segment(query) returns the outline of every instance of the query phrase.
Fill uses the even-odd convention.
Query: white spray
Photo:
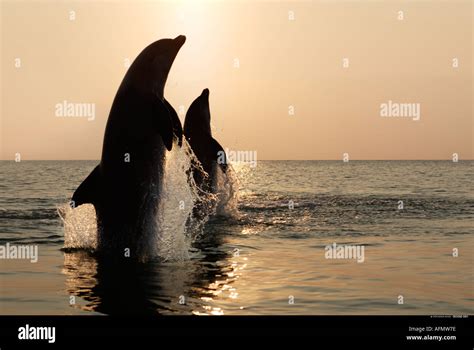
[[[162,188],[160,195],[158,214],[154,222],[146,226],[143,244],[145,249],[141,249],[145,255],[142,259],[153,258],[159,258],[166,261],[182,261],[191,258],[192,245],[201,233],[204,225],[210,216],[216,213],[220,215],[237,215],[237,181],[230,165],[226,175],[218,171],[218,185],[219,191],[217,195],[204,192],[194,183],[193,172],[197,171],[204,172],[189,145],[184,138],[182,147],[174,146],[171,152],[167,152]],[[64,224],[64,248],[97,249],[97,227],[95,210],[92,204],[85,204],[73,209],[67,204],[58,207],[58,212]],[[202,204],[206,211],[203,215],[193,216],[193,210],[198,202]]]

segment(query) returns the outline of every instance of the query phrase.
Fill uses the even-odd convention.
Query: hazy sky
[[[1,159],[13,159],[18,151],[23,159],[99,159],[105,126],[113,98],[126,70],[124,61],[134,59],[145,46],[158,39],[186,34],[187,40],[177,56],[168,79],[165,95],[178,112],[182,105],[185,110],[204,88],[209,88],[214,137],[231,150],[253,150],[258,152],[258,159],[341,159],[343,153],[348,153],[351,159],[450,159],[455,152],[462,159],[473,159],[473,1],[444,1],[408,1],[218,2],[187,1],[159,2],[91,2],[3,1],[1,7]],[[73,103],[95,103],[95,119],[55,116],[56,104],[66,101]],[[413,103],[420,107],[420,118],[380,117],[381,104],[390,101],[394,103]],[[349,66],[342,66],[347,57]],[[455,57],[459,66],[453,67]]]

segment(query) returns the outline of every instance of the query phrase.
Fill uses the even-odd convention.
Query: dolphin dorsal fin
[[[101,182],[100,165],[98,165],[81,184],[76,190],[73,195],[72,200],[74,208],[86,203],[90,203],[96,205],[99,200],[99,195],[101,187]]]
[[[154,98],[152,104],[152,112],[151,116],[153,125],[156,129],[158,133],[161,137],[165,146],[168,151],[171,151],[173,142],[174,135],[173,116],[170,112],[164,101],[162,101],[158,98]]]
[[[171,104],[165,99],[164,98],[164,103],[167,108],[169,112],[170,116],[173,126],[173,130],[174,134],[178,141],[178,146],[181,147],[182,145],[183,129],[177,113]]]

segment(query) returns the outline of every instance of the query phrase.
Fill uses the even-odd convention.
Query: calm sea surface
[[[63,251],[64,230],[56,208],[67,202],[75,189],[96,165],[97,161],[24,161],[20,163],[1,161],[0,169],[0,244],[38,244],[39,258],[37,264],[24,260],[0,260],[0,314],[96,314],[145,313],[170,314],[379,314],[472,314],[474,308],[473,267],[474,246],[473,233],[474,222],[473,161],[352,161],[348,163],[333,161],[260,161],[257,167],[235,166],[240,183],[239,219],[213,219],[207,224],[204,234],[196,243],[192,259],[182,262],[152,262],[138,265],[110,266],[85,251]],[[353,259],[325,259],[325,246],[333,244],[364,245],[364,262],[360,263]]]

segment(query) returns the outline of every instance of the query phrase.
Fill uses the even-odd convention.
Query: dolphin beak
[[[210,97],[209,96],[209,89],[207,88],[203,90],[201,96],[205,97],[206,98]]]
[[[173,40],[176,45],[178,50],[180,49],[185,42],[186,41],[186,37],[184,35],[180,35],[174,39]]]

